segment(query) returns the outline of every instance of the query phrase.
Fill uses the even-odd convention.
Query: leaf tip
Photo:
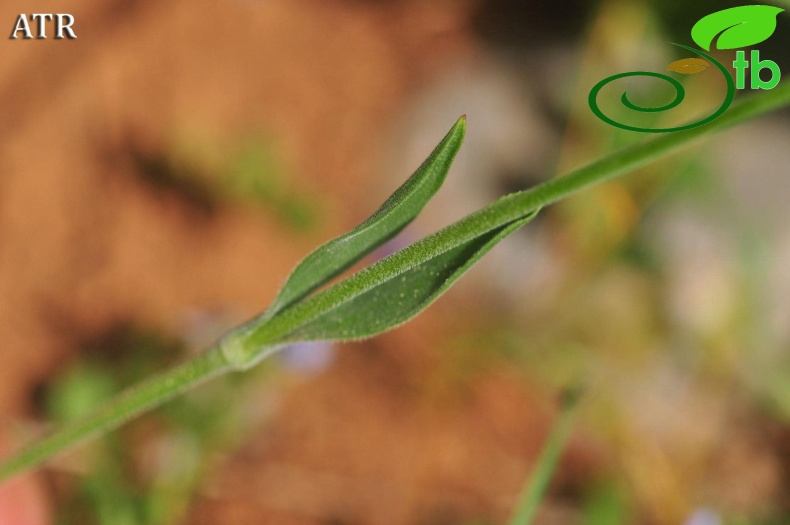
[[[464,114],[462,116],[457,119],[455,126],[459,127],[465,130],[466,128],[467,120],[467,116],[468,115]]]
[[[462,141],[466,134],[467,115],[464,114],[460,117],[459,117],[453,126],[449,134],[455,136],[457,139]]]

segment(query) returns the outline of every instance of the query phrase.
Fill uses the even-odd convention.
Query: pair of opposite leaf
[[[703,18],[693,26],[691,33],[692,39],[702,49],[709,51],[715,38],[719,36],[715,46],[719,49],[736,49],[756,45],[766,40],[775,32],[777,25],[777,16],[785,9],[764,5],[750,5],[727,9],[713,13]],[[711,66],[707,61],[697,58],[688,58],[674,62],[668,66],[666,70],[684,74],[695,74],[703,71]]]
[[[525,211],[519,218],[505,221],[482,220],[474,214],[427,237],[316,294],[318,289],[397,234],[414,219],[441,186],[465,135],[466,121],[462,116],[422,165],[373,215],[357,227],[317,248],[296,266],[270,307],[259,316],[227,335],[220,344],[229,362],[241,367],[250,366],[279,346],[297,341],[322,340],[350,340],[370,337],[406,322],[428,306],[498,242],[534,217],[538,210]]]

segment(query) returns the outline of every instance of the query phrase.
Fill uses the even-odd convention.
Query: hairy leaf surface
[[[505,223],[469,220],[460,221],[366,268],[313,297],[279,313],[275,318],[258,323],[254,321],[242,329],[239,347],[250,349],[260,349],[300,340],[348,340],[366,338],[393,328],[407,321],[426,308],[440,296],[476,262],[500,241],[532,219],[538,212],[533,210]]]
[[[299,301],[333,278],[337,276],[363,257],[396,235],[414,219],[441,186],[465,136],[466,122],[465,117],[461,117],[421,166],[416,171],[374,214],[354,229],[320,246],[303,259],[292,272],[276,298],[263,317],[270,317],[279,311]]]

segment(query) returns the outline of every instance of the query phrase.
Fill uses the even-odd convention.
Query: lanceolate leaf
[[[296,339],[338,339],[345,340],[369,337],[398,326],[419,313],[440,296],[476,262],[500,241],[530,220],[530,216],[481,235],[456,247],[417,264],[402,273],[392,272],[374,286],[325,311],[289,334]]]
[[[702,48],[709,51],[715,37],[721,34],[716,44],[717,49],[736,49],[756,45],[768,39],[775,31],[777,24],[777,16],[785,9],[763,5],[748,5],[722,10],[702,18],[692,29],[691,34],[693,40]]]
[[[422,165],[371,217],[352,230],[324,244],[312,252],[298,264],[289,277],[276,298],[263,317],[269,317],[298,301],[344,271],[367,254],[397,234],[415,218],[443,183],[452,162],[463,141],[466,126],[465,117],[461,117]]]
[[[370,266],[311,298],[283,311],[275,318],[258,323],[252,321],[238,333],[244,340],[235,346],[255,350],[299,340],[348,340],[369,337],[400,325],[419,313],[441,295],[478,260],[502,239],[532,219],[538,211],[532,211],[504,224],[492,225],[483,221],[460,221]],[[248,354],[247,359],[251,360],[255,357]]]

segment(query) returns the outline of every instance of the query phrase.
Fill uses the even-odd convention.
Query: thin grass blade
[[[564,450],[572,429],[581,392],[581,388],[577,387],[565,393],[559,418],[553,427],[533,472],[524,486],[515,510],[508,525],[531,525],[557,467],[561,455]]]

